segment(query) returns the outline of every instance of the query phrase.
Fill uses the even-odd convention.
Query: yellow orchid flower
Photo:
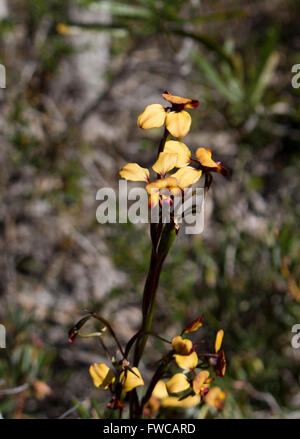
[[[186,390],[190,387],[190,384],[186,376],[182,373],[176,373],[170,380],[166,382],[166,387],[168,391],[169,394],[178,393],[182,392]]]
[[[122,167],[122,168],[119,172],[120,177],[130,181],[139,181],[149,183],[149,170],[140,166],[136,163],[129,163]],[[157,160],[152,167],[155,172],[160,175],[162,181],[165,178],[166,174],[174,168],[177,160],[177,154],[173,153],[169,153],[161,152]],[[161,187],[167,187],[163,183]]]
[[[89,371],[91,377],[93,381],[95,387],[97,387],[103,390],[105,390],[115,381],[115,377],[113,372],[111,370],[106,364],[102,363],[95,363],[90,366]]]
[[[160,197],[160,189],[175,187],[177,184],[177,180],[173,178],[169,177],[165,177],[166,173],[173,169],[176,163],[177,159],[177,154],[172,154],[164,153],[162,152],[153,166],[153,170],[161,176],[161,178],[151,183],[149,181],[149,170],[140,166],[136,163],[128,163],[121,169],[119,173],[121,177],[127,180],[132,181],[139,181],[147,183],[146,189],[150,196],[149,203],[150,207],[155,207],[159,201]]]
[[[184,339],[180,336],[176,336],[176,337],[172,339],[172,346],[176,353],[179,354],[183,355],[187,355],[191,352],[192,346],[192,341],[187,339]]]
[[[197,170],[188,166],[180,168],[177,172],[169,176],[165,175],[177,166],[178,157],[178,153],[169,153],[162,151],[157,160],[151,168],[162,178],[160,178],[152,182],[149,181],[149,170],[140,166],[136,163],[128,163],[119,172],[120,176],[125,179],[131,181],[139,181],[147,183],[146,188],[147,191],[150,196],[149,205],[152,209],[157,205],[159,201],[164,202],[172,203],[170,195],[174,196],[180,194],[185,189],[198,181],[202,172],[201,170]],[[164,197],[160,191],[164,189],[168,189],[168,194]]]
[[[168,101],[171,105],[171,108],[165,108],[159,104],[152,104],[147,106],[142,114],[139,115],[138,120],[138,126],[143,129],[157,128],[162,126],[165,124],[167,129],[172,136],[179,138],[184,137],[189,131],[191,124],[191,116],[183,109],[188,108],[194,108],[198,106],[199,102],[193,99],[183,98],[178,96],[174,96],[166,90],[162,95],[164,99]]]
[[[193,390],[195,394],[203,396],[208,392],[208,388],[203,384],[206,384],[209,377],[209,372],[204,370],[205,371],[200,371],[195,377],[192,384]]]
[[[174,407],[185,408],[194,407],[200,404],[201,400],[200,396],[199,395],[196,395],[192,396],[188,396],[188,397],[181,400],[178,399],[180,398],[174,397],[172,396],[167,398],[162,401],[162,407]]]
[[[225,398],[226,398],[226,392],[222,391],[222,389],[216,386],[211,388],[208,393],[205,397],[205,403],[220,410],[223,407]]]
[[[181,195],[183,190],[196,183],[201,177],[202,171],[187,166],[186,168],[181,168],[176,172],[170,175],[170,177],[162,178],[148,184],[146,187],[147,192],[151,195],[151,207],[153,207],[158,203],[161,189],[168,189],[169,195],[164,197],[165,201],[171,203],[170,195],[174,196]]]
[[[124,394],[130,391],[139,386],[143,386],[144,382],[139,371],[135,366],[131,370],[133,371],[127,370],[122,372],[120,376],[120,381],[122,384],[122,393]]]
[[[202,147],[196,150],[196,157],[204,172],[216,172],[220,173],[225,176],[229,176],[229,172],[227,168],[223,167],[220,163],[221,162],[216,162],[211,158],[212,154],[210,149],[206,149]]]
[[[185,370],[190,369],[194,369],[197,367],[198,361],[198,357],[196,353],[197,352],[192,352],[192,353],[188,355],[184,355],[176,354],[175,353],[174,358],[177,364],[181,369]]]

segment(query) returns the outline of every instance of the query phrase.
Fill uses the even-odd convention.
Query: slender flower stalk
[[[157,253],[153,247],[152,250],[150,264],[143,295],[142,312],[143,318],[141,330],[141,337],[136,344],[134,356],[134,365],[138,366],[140,360],[143,354],[148,337],[148,334],[151,330],[152,323],[155,307],[157,289],[162,268],[164,262],[176,236],[175,223],[169,223],[164,225],[160,240]]]

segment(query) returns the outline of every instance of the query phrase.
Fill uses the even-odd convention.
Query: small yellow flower
[[[106,364],[102,363],[95,363],[90,366],[89,371],[91,377],[93,381],[95,387],[97,387],[103,390],[106,390],[109,386],[111,384],[115,381],[115,378],[114,374]]]
[[[178,171],[171,175],[167,176],[166,175],[177,166],[178,154],[176,153],[161,152],[157,160],[151,168],[162,178],[160,178],[150,183],[149,180],[149,173],[148,169],[142,167],[135,163],[128,163],[121,169],[119,173],[122,178],[132,181],[139,181],[147,183],[146,188],[147,191],[150,196],[149,200],[149,204],[151,208],[155,207],[160,200],[165,202],[172,203],[170,196],[174,196],[182,193],[182,190],[190,186],[199,180],[202,171],[187,166],[178,170]],[[168,190],[166,195],[164,198],[161,191],[164,189]]]
[[[192,384],[193,389],[195,394],[200,395],[198,394],[202,395],[205,393],[207,388],[204,385],[207,381],[209,377],[209,372],[204,370],[204,371],[199,372],[195,377]]]
[[[202,168],[203,172],[216,172],[220,173],[225,176],[229,176],[229,172],[228,169],[224,167],[218,162],[213,161],[211,157],[212,155],[211,150],[202,147],[197,149],[196,154],[197,159]]]
[[[184,339],[180,336],[176,336],[178,337],[173,338],[172,342],[172,346],[176,353],[179,354],[184,355],[188,355],[190,352],[192,348],[192,341],[187,339]]]
[[[120,376],[120,381],[122,384],[122,393],[126,393],[129,392],[135,388],[139,386],[143,386],[144,382],[139,371],[136,367],[132,367],[132,371],[128,370],[122,372]]]
[[[176,373],[170,380],[166,382],[166,387],[168,391],[169,394],[178,393],[182,392],[186,390],[190,387],[190,384],[186,376],[182,373]]]
[[[200,103],[196,100],[174,96],[172,95],[166,90],[162,95],[164,99],[168,101],[171,105],[171,109],[170,107],[166,109],[160,104],[152,104],[147,106],[142,114],[139,115],[138,120],[138,126],[143,129],[157,128],[162,126],[165,124],[167,129],[172,136],[179,138],[184,137],[189,131],[191,124],[191,116],[183,109],[188,108],[196,108]]]
[[[226,392],[222,391],[219,387],[216,386],[211,388],[208,393],[205,397],[205,403],[209,405],[218,409],[220,409],[223,407],[225,398],[226,398]]]
[[[188,333],[196,331],[202,326],[204,321],[204,317],[202,316],[199,317],[193,321],[184,329],[183,333]]]
[[[179,398],[175,397],[172,396],[167,398],[162,401],[162,407],[174,407],[185,408],[194,407],[200,404],[201,400],[200,396],[199,395],[195,395],[193,396],[187,396],[189,397],[182,399],[184,400],[179,400]]]
[[[186,370],[191,369],[189,370],[196,368],[198,363],[198,358],[196,352],[193,352],[189,355],[183,355],[175,354],[174,357],[177,364],[181,369]]]

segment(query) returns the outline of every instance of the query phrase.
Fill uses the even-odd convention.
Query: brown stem
[[[151,380],[146,393],[143,398],[141,402],[140,411],[140,416],[142,415],[144,407],[150,398],[155,387],[159,380],[162,379],[169,365],[173,358],[174,351],[171,351],[163,360],[161,364],[157,370],[156,371]]]
[[[152,325],[153,314],[157,288],[163,263],[165,259],[166,255],[163,258],[158,256],[153,249],[152,251],[149,269],[144,289],[142,306],[143,320],[141,330],[141,336],[137,342],[135,346],[134,359],[134,366],[138,366],[140,360],[144,350],[148,337],[147,331],[149,333]]]
[[[134,367],[138,367],[140,361],[144,351],[151,328],[154,312],[156,296],[161,270],[166,257],[176,234],[174,224],[173,222],[162,226],[161,221],[158,225],[151,223],[150,226],[150,231],[152,243],[152,249],[150,263],[143,294],[142,311],[143,318],[140,333],[141,335],[136,340],[133,362]],[[131,393],[130,398],[130,417],[140,417],[143,406],[138,404],[138,400],[135,388]],[[169,131],[165,128],[163,137],[160,142],[158,150],[157,157],[163,151],[165,143],[169,135]],[[160,174],[156,177],[160,178]]]

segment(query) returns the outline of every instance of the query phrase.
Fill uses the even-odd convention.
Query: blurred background
[[[292,65],[300,63],[299,0],[252,1],[166,0],[103,1],[79,0],[0,0],[0,63],[6,67],[6,88],[0,90],[0,194],[0,320],[7,330],[6,349],[0,349],[0,415],[5,418],[104,417],[108,395],[94,388],[87,368],[93,361],[105,361],[104,353],[95,339],[80,339],[72,346],[68,344],[67,331],[89,308],[110,320],[124,343],[140,327],[142,290],[150,255],[148,225],[116,224],[99,225],[96,220],[96,191],[102,187],[118,187],[118,170],[127,162],[137,162],[146,167],[153,164],[162,129],[142,131],[136,125],[137,117],[149,103],[163,103],[161,93],[166,89],[177,95],[199,99],[201,105],[192,112],[192,129],[183,141],[192,148],[204,146],[212,149],[215,158],[231,169],[231,178],[216,175],[207,200],[205,229],[202,235],[180,235],[168,256],[160,283],[154,331],[166,337],[174,337],[188,322],[204,313],[205,324],[196,336],[213,342],[216,330],[225,329],[224,347],[228,360],[228,371],[225,377],[216,381],[228,394],[223,411],[203,414],[197,409],[184,414],[191,417],[211,416],[223,418],[300,418],[300,349],[291,348],[292,326],[300,322],[300,239],[299,235],[300,203],[300,118],[299,89],[292,87]],[[166,345],[152,338],[141,370],[146,381],[151,375],[154,361],[165,352]]]

